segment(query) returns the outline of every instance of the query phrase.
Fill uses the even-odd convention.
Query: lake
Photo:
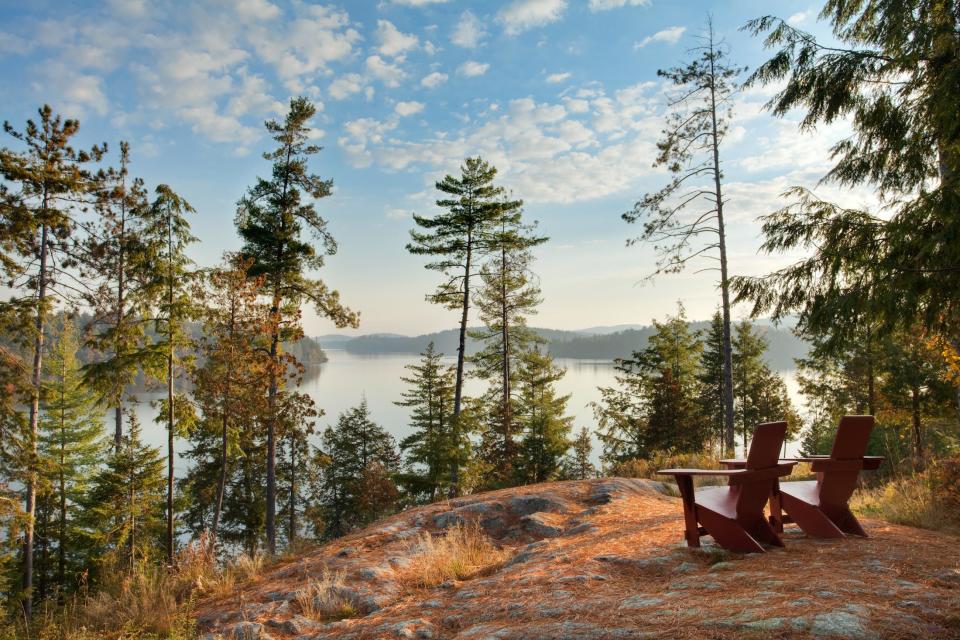
[[[419,360],[418,354],[354,354],[343,350],[325,349],[330,360],[309,370],[302,387],[326,414],[317,420],[318,433],[313,439],[318,443],[321,430],[337,420],[338,415],[366,398],[374,421],[386,428],[398,441],[410,433],[407,423],[409,409],[395,405],[407,387],[400,378],[410,373],[404,367]],[[598,387],[614,385],[614,372],[613,362],[572,359],[556,359],[556,365],[566,368],[566,374],[557,386],[562,394],[569,394],[568,411],[574,418],[574,430],[585,426],[593,432],[595,421],[589,404],[600,399]],[[148,401],[157,397],[144,395],[137,409],[147,442],[166,451],[166,431],[154,422],[157,412]],[[793,371],[781,372],[795,406],[803,407]],[[466,395],[479,395],[486,386],[483,381],[468,377],[465,386]],[[599,462],[600,446],[594,434],[594,462]],[[178,475],[185,470],[179,459],[176,464]],[[797,445],[793,442],[787,451],[793,455]],[[455,358],[449,357],[447,361],[453,365]]]

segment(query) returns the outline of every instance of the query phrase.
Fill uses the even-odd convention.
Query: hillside
[[[651,326],[625,325],[620,327],[597,327],[580,331],[571,331],[537,328],[532,329],[546,341],[550,353],[556,357],[595,360],[612,360],[616,358],[629,356],[633,351],[643,349],[654,330]],[[340,349],[356,354],[421,353],[432,340],[439,352],[450,355],[456,353],[458,342],[458,330],[453,329],[416,336],[407,336],[396,334],[374,334],[352,337],[333,334],[314,338],[322,347]],[[786,370],[795,368],[794,359],[805,356],[808,350],[808,344],[796,336],[788,329],[758,322],[758,329],[768,339],[767,360],[775,370]],[[467,355],[475,354],[481,346],[477,340],[467,339]],[[692,322],[691,328],[698,331],[707,329],[708,322]]]
[[[867,520],[872,537],[819,542],[789,528],[786,549],[745,556],[725,553],[705,541],[703,550],[691,550],[682,545],[682,517],[678,499],[667,495],[660,482],[615,478],[536,485],[482,494],[409,510],[275,567],[226,595],[199,603],[197,618],[205,638],[283,639],[450,638],[470,639],[769,638],[960,638],[960,571],[952,536]],[[442,537],[452,526],[476,521],[502,550],[503,557],[472,576],[422,587],[410,582],[411,568],[421,565],[429,544],[417,536]],[[343,572],[333,591],[355,609],[347,619],[328,621],[304,617],[302,590],[326,571]]]

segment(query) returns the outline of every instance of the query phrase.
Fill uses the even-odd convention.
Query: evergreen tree
[[[185,435],[193,420],[194,413],[189,402],[175,391],[176,381],[184,377],[191,363],[191,340],[186,330],[186,324],[196,313],[190,282],[193,277],[192,262],[186,255],[186,247],[197,240],[190,234],[190,226],[185,214],[194,212],[193,208],[165,184],[156,188],[156,196],[144,217],[143,240],[149,247],[148,258],[152,264],[153,277],[150,283],[152,305],[155,311],[154,326],[159,339],[153,346],[155,361],[162,360],[162,369],[155,364],[154,371],[160,370],[159,377],[165,382],[166,398],[160,403],[161,409],[159,420],[165,421],[168,439],[167,456],[167,495],[166,516],[167,528],[166,547],[168,565],[173,563],[175,535],[174,512],[174,487],[175,435]]]
[[[503,209],[497,232],[491,234],[489,245],[490,259],[480,270],[481,286],[477,293],[476,303],[484,329],[470,332],[471,337],[484,342],[484,347],[470,359],[475,366],[474,374],[490,383],[488,393],[488,424],[479,454],[485,458],[493,472],[488,480],[489,486],[502,486],[512,479],[516,462],[517,446],[514,425],[514,399],[512,389],[512,376],[524,354],[543,340],[527,327],[526,317],[536,312],[537,305],[541,302],[540,289],[530,268],[533,247],[546,242],[547,238],[533,235],[533,227],[521,223],[521,210],[517,209]]]
[[[701,391],[699,398],[702,413],[708,426],[708,437],[712,449],[722,452],[724,448],[725,432],[725,394],[723,324],[722,314],[718,311],[714,314],[703,338],[703,349],[700,360],[700,372],[698,376]]]
[[[651,336],[645,349],[635,352],[631,358],[616,360],[618,387],[600,388],[602,399],[593,405],[600,427],[598,435],[604,447],[603,458],[608,464],[635,458],[648,458],[656,451],[690,452],[702,449],[706,436],[704,422],[697,399],[701,394],[698,378],[702,346],[696,334],[691,332],[682,305],[677,315],[669,318],[664,323],[653,321],[655,333]]]
[[[726,46],[717,40],[712,21],[708,19],[702,45],[694,49],[695,57],[683,67],[657,71],[658,75],[672,83],[676,90],[669,103],[670,111],[662,138],[657,144],[660,151],[654,166],[665,166],[674,176],[660,191],[647,194],[622,218],[630,223],[643,221],[643,231],[639,237],[627,243],[652,242],[660,255],[655,274],[679,272],[693,259],[706,255],[715,260],[719,275],[723,332],[724,379],[730,381],[733,377],[728,260],[726,245],[725,200],[722,189],[723,174],[720,149],[728,129],[738,77],[744,70],[729,64]],[[732,452],[734,445],[734,404],[732,384],[724,385],[725,447]],[[702,239],[705,234],[709,239],[705,244]]]
[[[393,438],[381,427],[372,421],[366,399],[361,404],[341,414],[336,425],[325,430],[322,440],[322,448],[329,461],[323,473],[321,488],[321,500],[326,528],[325,535],[330,538],[341,536],[379,516],[385,515],[385,511],[371,513],[371,491],[382,482],[384,473],[391,474],[398,470],[399,458]],[[391,506],[377,505],[385,510]],[[379,466],[383,470],[375,470],[373,466]]]
[[[141,437],[141,429],[135,413],[129,410],[127,429],[120,450],[110,454],[104,467],[94,477],[83,504],[82,517],[84,532],[103,568],[109,567],[112,561],[132,569],[141,561],[164,558],[164,509],[164,461],[158,450],[143,443]]]
[[[0,175],[6,183],[0,201],[0,226],[3,230],[3,265],[8,287],[13,291],[13,297],[0,305],[0,315],[8,316],[5,324],[16,325],[15,334],[24,344],[31,343],[32,361],[25,454],[24,493],[26,524],[23,539],[23,609],[28,616],[31,611],[31,592],[33,584],[33,541],[38,476],[36,468],[42,365],[48,316],[56,301],[70,301],[73,292],[81,285],[69,271],[76,264],[71,254],[71,237],[76,228],[75,207],[94,182],[83,164],[101,157],[102,150],[95,146],[89,152],[75,149],[70,142],[80,129],[78,121],[55,116],[51,108],[46,105],[39,110],[39,123],[29,119],[23,132],[18,131],[8,122],[4,122],[4,130],[26,148],[22,151],[0,150]]]
[[[459,422],[463,403],[463,384],[467,327],[471,302],[471,278],[477,275],[481,257],[489,251],[491,238],[501,220],[520,209],[522,201],[505,200],[503,189],[494,185],[496,168],[477,157],[464,160],[459,178],[449,175],[436,184],[436,189],[447,196],[437,201],[437,205],[447,211],[432,218],[415,215],[414,220],[423,231],[411,230],[411,240],[406,249],[416,255],[434,256],[437,261],[426,264],[427,268],[441,272],[447,278],[427,300],[460,311],[459,334],[454,398],[453,429],[453,441],[461,441]],[[450,491],[454,495],[459,492],[459,463],[456,458],[451,468]]]
[[[145,323],[149,321],[148,300],[145,289],[154,266],[143,240],[148,209],[147,197],[142,180],[129,176],[129,143],[121,142],[119,168],[111,168],[98,173],[94,204],[97,216],[94,229],[85,239],[83,270],[98,283],[96,288],[86,296],[86,304],[93,312],[87,345],[104,356],[84,366],[85,380],[104,400],[114,413],[114,443],[117,448],[121,440],[125,397],[129,386],[133,384],[149,353],[145,340]]]
[[[280,516],[286,519],[286,541],[288,546],[293,545],[298,538],[300,529],[299,520],[306,510],[311,477],[317,472],[314,466],[315,458],[311,453],[309,438],[314,432],[315,419],[321,415],[308,395],[297,392],[282,392],[278,399],[280,410],[280,446],[279,451],[282,461],[278,466],[278,484],[285,485],[284,500],[280,510]]]
[[[205,282],[197,284],[195,295],[206,302],[202,311],[204,333],[198,346],[202,364],[193,371],[193,398],[201,413],[197,428],[190,433],[191,447],[185,454],[193,463],[184,482],[184,491],[189,495],[187,521],[193,532],[209,530],[215,541],[219,531],[228,479],[235,470],[235,460],[246,454],[240,445],[242,431],[256,429],[255,425],[267,415],[266,394],[270,364],[265,352],[269,341],[269,308],[257,300],[262,281],[246,277],[249,264],[239,263],[231,256],[225,265],[210,272]]]
[[[593,448],[591,437],[586,427],[581,427],[571,444],[572,452],[562,461],[562,475],[564,479],[573,480],[582,480],[594,477],[596,473],[596,468],[590,460]]]
[[[453,368],[442,363],[442,354],[435,352],[434,343],[430,342],[422,355],[419,363],[405,366],[412,374],[400,379],[410,387],[402,394],[403,400],[394,404],[411,409],[409,423],[412,433],[401,441],[400,448],[405,455],[405,462],[409,472],[404,476],[408,491],[428,502],[440,499],[448,485],[449,474],[455,453],[451,436],[455,380]]]
[[[337,245],[312,201],[331,195],[332,183],[308,172],[307,163],[310,156],[320,152],[320,147],[308,144],[311,118],[316,114],[316,108],[307,98],[291,98],[290,108],[283,122],[267,120],[266,128],[278,145],[275,150],[264,154],[264,158],[273,163],[271,179],[259,179],[239,203],[236,222],[243,244],[241,256],[252,261],[249,271],[251,277],[262,277],[264,294],[270,298],[271,325],[269,350],[271,361],[268,400],[266,464],[266,527],[267,547],[271,554],[276,552],[276,442],[278,426],[278,394],[288,367],[282,356],[282,344],[301,338],[300,311],[303,302],[312,303],[321,317],[329,318],[339,327],[358,326],[359,316],[341,304],[338,291],[331,290],[321,280],[310,278],[307,273],[323,266],[325,256],[335,253]],[[307,232],[314,242],[308,242],[302,237]],[[317,252],[316,243],[323,251]]]
[[[519,482],[526,484],[544,482],[558,477],[563,456],[570,447],[569,437],[572,426],[573,418],[566,415],[566,404],[571,396],[558,394],[554,385],[565,376],[565,369],[556,367],[550,355],[535,348],[522,356],[517,374],[519,394],[516,418],[523,430],[523,435],[520,443],[516,477]]]
[[[79,346],[72,317],[62,317],[62,327],[53,337],[53,345],[45,361],[45,381],[42,405],[39,457],[43,462],[45,492],[42,498],[48,532],[44,537],[53,541],[52,547],[56,554],[56,561],[45,563],[51,581],[61,593],[76,583],[75,578],[92,560],[81,545],[77,512],[92,476],[100,463],[104,450],[102,439],[102,419],[82,381],[81,368],[76,356]],[[41,588],[41,600],[46,589]]]
[[[746,29],[755,35],[765,34],[765,45],[775,50],[771,58],[755,70],[748,83],[758,85],[777,84],[777,91],[767,105],[778,116],[802,111],[801,127],[811,128],[841,119],[850,123],[853,133],[836,142],[830,153],[835,164],[822,180],[845,188],[868,184],[887,205],[883,215],[840,207],[797,187],[791,192],[795,202],[763,219],[764,249],[767,253],[799,252],[808,256],[762,278],[739,278],[735,284],[739,298],[752,300],[755,314],[771,312],[776,318],[797,313],[802,332],[817,336],[838,335],[842,342],[852,343],[866,320],[879,323],[884,332],[897,328],[916,332],[918,318],[922,329],[942,335],[955,349],[960,342],[960,294],[960,246],[954,240],[960,233],[960,128],[956,114],[960,85],[956,81],[960,52],[955,42],[959,18],[955,4],[924,0],[902,2],[827,0],[819,16],[833,26],[830,43],[770,15],[749,22]]]

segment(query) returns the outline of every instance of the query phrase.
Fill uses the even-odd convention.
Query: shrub
[[[503,562],[508,555],[507,551],[497,547],[476,523],[464,525],[457,525],[451,528],[443,535],[435,537],[425,533],[420,535],[414,545],[410,564],[400,572],[400,582],[410,587],[417,588],[434,586],[450,580],[460,580],[472,577]]]
[[[295,594],[295,600],[304,616],[321,622],[352,617],[358,614],[360,608],[354,593],[343,586],[343,572],[331,572],[324,569],[320,578],[311,580],[305,588],[298,590]]]
[[[878,487],[861,489],[856,493],[851,501],[851,507],[857,512],[870,517],[875,517],[894,523],[935,530],[960,531],[960,460],[953,458],[935,462],[924,472],[898,478]]]

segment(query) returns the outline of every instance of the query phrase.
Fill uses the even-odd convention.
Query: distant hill
[[[550,353],[557,357],[594,360],[610,360],[626,356],[645,347],[654,330],[651,326],[635,325],[621,325],[629,328],[597,327],[580,331],[570,331],[539,328],[533,329],[547,342]],[[454,329],[416,336],[406,336],[394,334],[375,334],[353,337],[338,335],[319,336],[314,339],[321,347],[329,349],[342,349],[350,353],[360,354],[421,353],[432,340],[437,351],[449,355],[456,354],[459,333]],[[787,329],[758,324],[758,329],[764,333],[769,343],[766,358],[775,370],[794,369],[794,358],[806,356],[808,344],[795,336]],[[476,353],[481,345],[473,339],[468,339],[466,351],[468,355]],[[703,321],[691,323],[693,330],[705,330],[710,323]]]

